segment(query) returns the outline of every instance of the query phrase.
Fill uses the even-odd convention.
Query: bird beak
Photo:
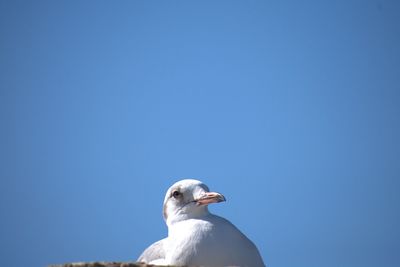
[[[213,203],[217,203],[221,202],[226,201],[225,197],[222,194],[214,192],[205,192],[201,197],[196,200],[198,206],[199,205],[207,205]]]

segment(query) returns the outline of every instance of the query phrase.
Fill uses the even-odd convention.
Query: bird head
[[[212,203],[218,203],[226,200],[222,194],[214,192],[210,192],[208,187],[200,181],[192,179],[186,179],[177,182],[170,187],[166,193],[164,201],[163,212],[164,218],[168,225],[174,222],[203,216],[209,213],[207,206]]]

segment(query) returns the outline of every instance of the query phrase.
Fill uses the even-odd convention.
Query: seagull
[[[210,192],[209,188],[202,182],[194,179],[184,179],[173,184],[166,193],[163,208],[163,216],[168,228],[168,236],[150,245],[140,256],[137,261],[148,264],[161,265],[190,266],[221,267],[225,266],[258,267],[266,267],[257,248],[252,241],[248,238],[228,220],[219,216],[213,214],[208,211],[208,205],[212,203],[217,203],[227,201],[222,194],[214,192]]]

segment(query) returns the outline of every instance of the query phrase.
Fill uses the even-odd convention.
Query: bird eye
[[[178,191],[174,191],[172,194],[173,197],[176,198],[180,196],[182,194]]]

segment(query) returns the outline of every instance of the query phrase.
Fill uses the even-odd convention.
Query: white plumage
[[[195,266],[220,267],[224,266],[261,267],[265,266],[256,246],[241,232],[234,225],[224,218],[211,214],[207,209],[208,204],[220,202],[225,200],[224,196],[218,193],[210,192],[207,186],[198,180],[186,179],[176,183],[169,188],[164,199],[163,215],[168,227],[168,237],[161,240],[153,244],[145,250],[137,261],[153,264],[162,265]]]

